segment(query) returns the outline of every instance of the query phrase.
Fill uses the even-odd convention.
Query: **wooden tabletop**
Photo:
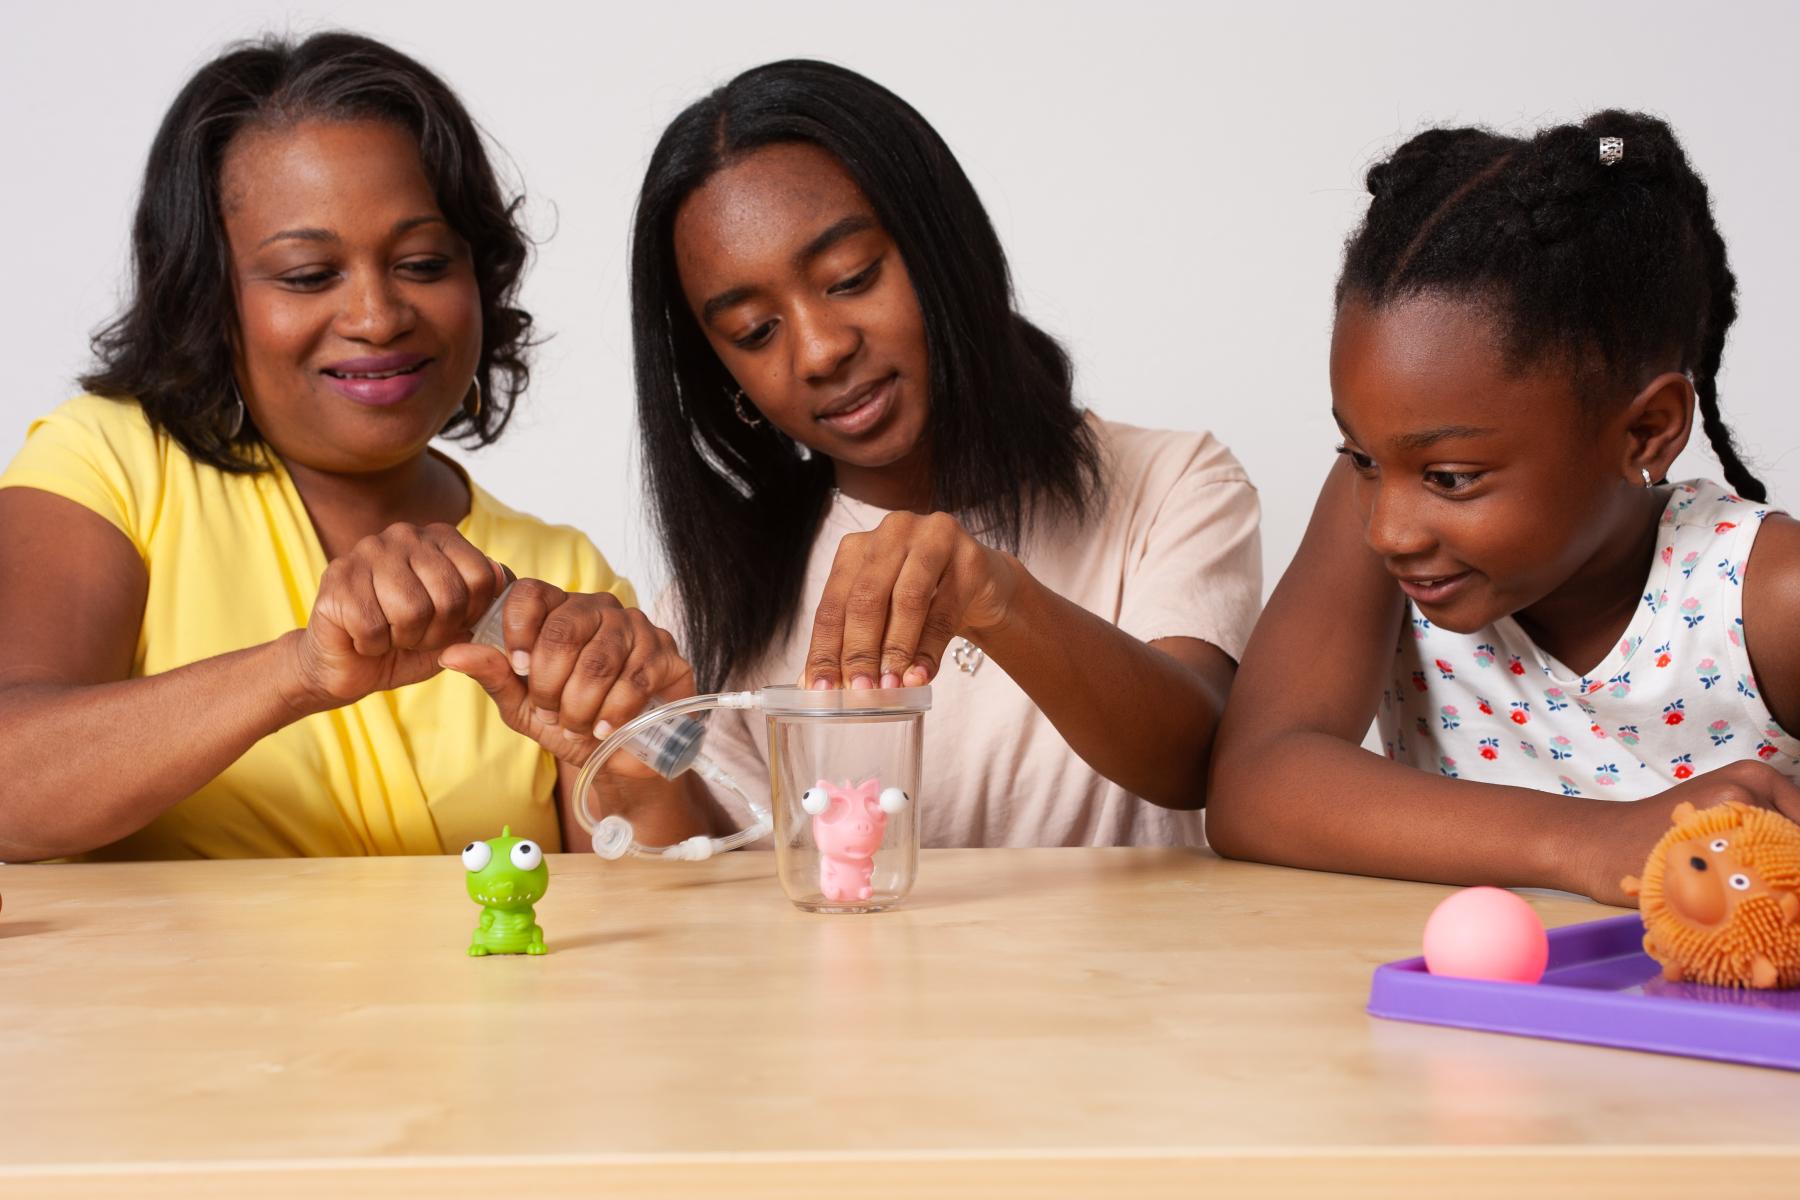
[[[476,918],[456,857],[0,867],[0,1195],[557,1197],[563,1195],[788,1196],[1331,1194],[1344,1195],[1713,1195],[1794,1194],[1800,1161],[1800,1074],[1382,1021],[1363,1012],[1372,968],[1410,953],[1441,888],[1222,862],[1204,852],[1145,850],[928,851],[911,901],[892,914],[804,915],[781,898],[769,855],[742,852],[703,864],[605,863],[591,856],[553,857],[551,892],[538,908],[549,955],[471,959],[463,953]],[[1614,913],[1571,898],[1531,898],[1552,926]]]

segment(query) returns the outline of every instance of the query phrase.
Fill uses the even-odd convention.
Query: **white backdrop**
[[[1457,5],[1366,0],[1355,6],[1107,3],[733,3],[673,0],[653,5],[403,2],[285,4],[171,0],[160,3],[9,5],[0,17],[0,218],[8,282],[0,294],[11,379],[0,393],[0,462],[15,453],[29,419],[71,395],[90,331],[115,309],[139,170],[161,112],[190,71],[229,41],[267,30],[356,29],[388,40],[439,70],[508,153],[531,199],[532,224],[544,241],[524,299],[554,340],[540,352],[534,389],[503,443],[462,458],[489,489],[516,507],[588,530],[621,570],[651,588],[664,575],[644,526],[633,444],[626,265],[631,202],[659,130],[686,103],[746,66],[785,56],[826,57],[865,72],[907,98],[942,132],[976,183],[1008,249],[1025,311],[1072,347],[1082,399],[1106,416],[1152,426],[1214,429],[1236,450],[1262,491],[1269,586],[1296,547],[1332,445],[1325,362],[1338,249],[1362,207],[1361,174],[1371,160],[1421,126],[1448,121],[1521,129],[1611,106],[1643,107],[1671,118],[1710,184],[1741,283],[1741,311],[1720,384],[1728,418],[1779,500],[1800,504],[1800,413],[1784,389],[1800,261],[1791,215],[1800,196],[1800,79],[1790,53],[1800,22],[1792,9],[1683,3]],[[1710,454],[1690,452],[1679,471],[1717,473]]]

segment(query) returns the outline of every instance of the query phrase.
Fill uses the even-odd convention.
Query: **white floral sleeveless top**
[[[1754,757],[1800,779],[1800,743],[1778,727],[1758,692],[1743,637],[1741,580],[1756,534],[1769,511],[1702,480],[1674,485],[1659,528],[1659,546],[1636,614],[1618,645],[1589,675],[1577,675],[1537,647],[1510,616],[1472,634],[1456,634],[1434,626],[1409,603],[1391,685],[1383,694],[1377,725],[1387,757],[1448,776],[1598,798],[1636,800],[1737,760]]]

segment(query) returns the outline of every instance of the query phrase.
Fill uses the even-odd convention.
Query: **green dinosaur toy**
[[[546,953],[543,929],[535,923],[534,905],[548,890],[548,869],[541,849],[533,840],[513,838],[507,825],[499,837],[470,843],[460,855],[467,872],[467,895],[484,906],[467,952],[471,956],[514,954],[542,955]]]

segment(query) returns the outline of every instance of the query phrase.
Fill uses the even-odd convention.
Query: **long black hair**
[[[296,43],[273,36],[235,46],[202,67],[180,92],[162,121],[148,157],[132,231],[133,289],[120,315],[91,339],[97,365],[79,380],[90,392],[139,402],[149,419],[195,458],[227,471],[255,471],[260,435],[247,415],[234,433],[238,409],[230,332],[236,321],[228,245],[221,214],[218,179],[226,149],[238,132],[253,127],[281,127],[309,119],[385,121],[406,129],[416,138],[426,174],[448,223],[469,246],[482,304],[483,343],[476,375],[484,399],[476,415],[462,409],[442,432],[479,446],[497,440],[528,381],[531,316],[514,302],[531,247],[517,220],[521,197],[506,198],[476,126],[457,97],[436,75],[410,57],[367,37],[326,31]]]
[[[1582,374],[1595,367],[1602,385],[1587,395],[1628,395],[1672,357],[1693,379],[1704,430],[1730,484],[1740,495],[1761,502],[1767,490],[1743,463],[1718,407],[1717,377],[1728,332],[1736,317],[1736,284],[1706,189],[1667,123],[1645,114],[1613,110],[1517,139],[1478,128],[1439,128],[1416,135],[1366,174],[1371,201],[1364,221],[1348,242],[1336,300],[1355,297],[1376,307],[1422,291],[1449,291],[1488,303],[1502,320],[1506,354],[1518,366],[1556,355]],[[1602,139],[1619,139],[1615,161],[1602,159]]]
[[[1072,393],[1071,361],[1058,343],[1015,311],[1007,260],[983,206],[947,145],[918,112],[888,90],[847,68],[796,59],[752,68],[683,111],[664,132],[651,158],[637,207],[631,263],[636,386],[652,513],[685,615],[685,646],[703,687],[719,686],[731,670],[749,665],[796,616],[805,567],[833,485],[833,465],[822,456],[809,458],[767,423],[752,428],[736,417],[730,397],[733,384],[686,305],[673,255],[673,227],[681,204],[719,169],[759,148],[780,143],[810,143],[834,155],[861,190],[903,257],[923,315],[928,355],[932,502],[996,544],[1015,550],[1033,521],[1048,515],[1087,516],[1100,474],[1099,450]]]

